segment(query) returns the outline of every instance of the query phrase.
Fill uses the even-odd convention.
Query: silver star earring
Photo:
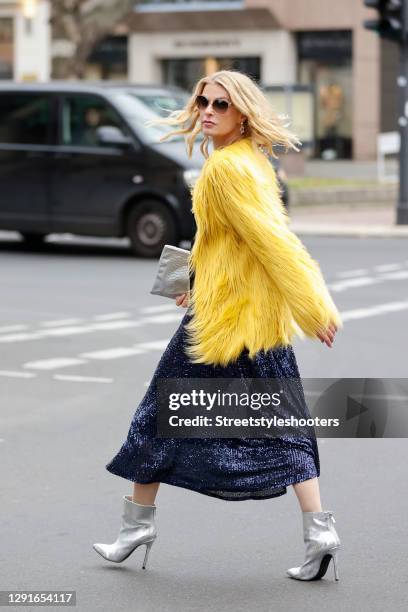
[[[245,133],[245,129],[244,120],[242,120],[240,127],[240,131],[241,135],[244,135]]]

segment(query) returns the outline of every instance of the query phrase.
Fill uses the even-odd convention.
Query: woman
[[[319,268],[300,241],[288,228],[288,218],[281,200],[275,172],[266,154],[274,155],[272,147],[276,144],[297,149],[298,139],[282,125],[258,86],[244,73],[223,70],[199,80],[186,108],[156,122],[182,126],[162,139],[178,133],[188,134],[187,143],[190,157],[196,135],[202,130],[204,137],[200,147],[206,161],[192,192],[193,208],[197,229],[190,257],[191,288],[189,293],[177,297],[176,304],[189,308],[162,356],[146,393],[134,415],[126,441],[105,469],[134,483],[132,495],[125,495],[121,529],[114,544],[94,544],[94,549],[107,560],[121,562],[143,543],[146,547],[143,569],[151,547],[157,536],[155,499],[159,484],[163,482],[229,501],[272,498],[285,495],[287,485],[293,485],[302,513],[306,550],[304,564],[287,570],[287,576],[302,580],[314,580],[323,576],[332,557],[337,580],[336,563],[340,540],[335,529],[333,512],[322,510],[318,480],[320,473],[319,454],[315,437],[169,439],[156,437],[157,398],[155,394],[157,378],[300,378],[291,342],[294,335],[318,338],[330,348],[342,321],[325,284]],[[304,416],[311,416],[304,400],[302,390]],[[208,155],[208,143],[211,139],[215,151]]]

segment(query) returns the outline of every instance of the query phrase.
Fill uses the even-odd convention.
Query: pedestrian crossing
[[[167,346],[175,329],[166,329],[165,334],[160,334],[160,326],[173,326],[183,318],[187,309],[176,306],[174,300],[161,304],[146,305],[135,311],[130,310],[100,313],[87,317],[64,317],[46,320],[35,323],[16,322],[0,326],[0,347],[3,346],[3,365],[8,345],[14,349],[18,345],[34,347],[45,342],[48,350],[54,350],[53,339],[67,341],[64,345],[64,354],[50,355],[23,361],[18,368],[3,367],[0,371],[0,377],[14,379],[31,379],[48,374],[53,380],[68,382],[109,384],[116,380],[110,376],[101,376],[85,375],[81,368],[95,364],[110,364],[117,360],[142,358],[152,353],[162,353]],[[339,271],[327,284],[334,297],[336,293],[352,292],[373,285],[383,283],[404,282],[408,277],[408,260],[395,262],[368,267]],[[394,299],[340,311],[345,323],[408,310],[408,299]],[[121,343],[115,343],[115,333],[135,329],[145,330],[151,327],[160,338],[145,341],[125,343],[126,333],[120,335]],[[86,343],[96,337],[106,339],[106,343],[115,345],[74,351],[78,344],[75,339],[83,336]],[[56,347],[61,351],[61,342]],[[361,305],[361,292],[358,300]]]

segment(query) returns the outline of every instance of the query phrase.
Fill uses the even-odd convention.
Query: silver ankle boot
[[[119,563],[128,558],[133,551],[140,545],[146,545],[145,555],[142,568],[145,569],[149,553],[154,541],[157,536],[157,531],[155,523],[156,505],[143,505],[133,502],[130,494],[123,496],[124,503],[122,518],[122,522],[119,534],[116,540],[113,544],[107,544],[97,543],[92,546],[96,551],[107,560]]]
[[[331,559],[333,559],[334,573],[335,581],[339,580],[337,565],[337,556],[340,545],[340,539],[334,527],[335,520],[332,511],[323,511],[319,512],[302,512],[303,520],[303,536],[306,546],[305,561],[301,566],[288,569],[286,574],[292,578],[303,580],[316,580],[322,578],[326,572]]]

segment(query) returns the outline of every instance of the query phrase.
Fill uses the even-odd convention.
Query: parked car
[[[140,88],[123,84],[56,82],[38,84],[0,83],[0,229],[19,231],[28,243],[39,244],[47,234],[65,232],[82,235],[129,237],[134,253],[146,257],[158,257],[165,243],[175,244],[193,237],[196,228],[191,208],[191,188],[201,169],[204,159],[197,147],[189,160],[182,135],[159,144],[159,137],[171,128],[167,126],[144,126],[145,121],[158,115],[134,95],[137,89],[141,95],[170,99],[180,94],[179,88],[146,86]]]
[[[0,229],[19,231],[28,243],[38,246],[49,233],[71,233],[79,235],[129,237],[133,252],[140,257],[159,257],[164,244],[178,244],[183,240],[192,240],[196,228],[191,208],[191,188],[200,172],[204,159],[198,146],[194,147],[192,159],[188,159],[183,136],[177,136],[160,143],[158,138],[172,128],[164,125],[146,127],[144,122],[183,106],[191,94],[179,88],[170,86],[145,86],[113,82],[59,82],[24,84],[0,81]]]

